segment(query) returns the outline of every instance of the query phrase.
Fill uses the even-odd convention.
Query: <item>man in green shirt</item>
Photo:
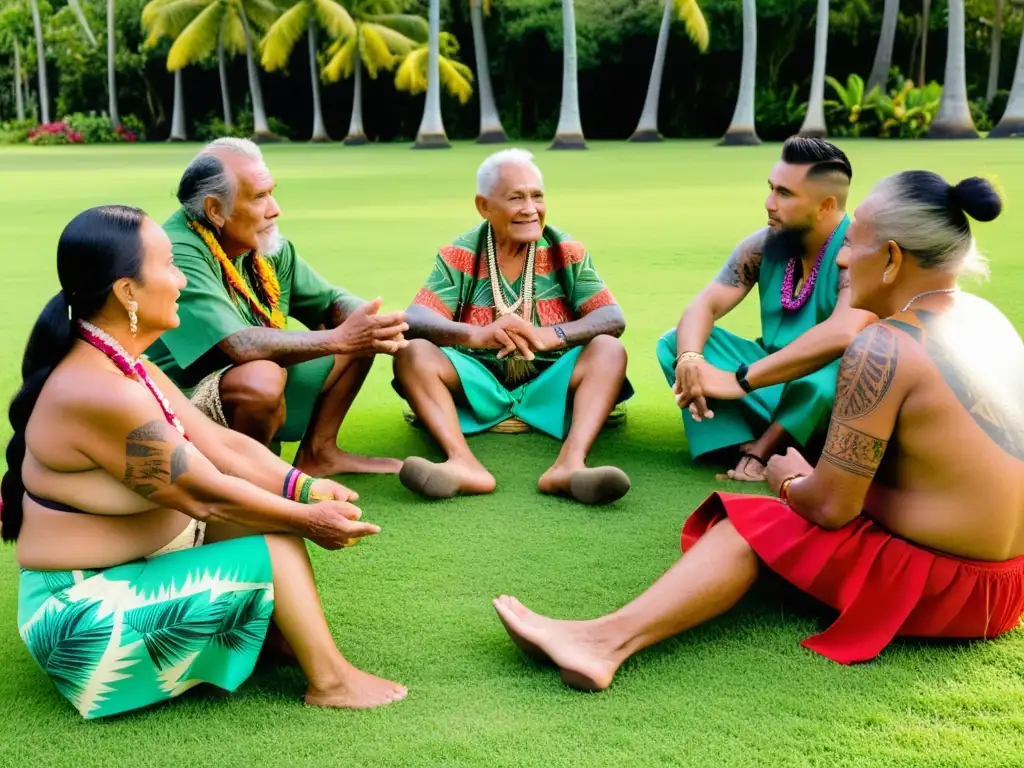
[[[395,459],[363,457],[340,450],[337,444],[339,428],[370,369],[376,353],[393,354],[406,345],[404,312],[379,315],[380,299],[369,304],[322,279],[278,233],[276,223],[280,210],[273,196],[274,181],[256,144],[244,139],[218,139],[203,149],[183,173],[177,194],[181,207],[165,224],[176,264],[189,281],[178,300],[179,327],[166,332],[146,353],[208,416],[263,443],[301,441],[295,466],[314,477],[348,473],[396,473],[402,464]],[[302,323],[308,330],[285,330],[288,316]]]
[[[506,149],[486,159],[478,171],[476,204],[484,222],[440,250],[425,284],[407,312],[411,342],[395,356],[395,386],[449,457],[440,465],[415,456],[406,461],[399,478],[411,491],[432,498],[493,491],[496,481],[472,453],[464,436],[512,422],[529,426],[564,442],[555,464],[537,482],[543,493],[567,495],[585,503],[608,503],[622,497],[629,489],[629,478],[616,467],[586,468],[585,458],[615,405],[633,395],[626,377],[626,353],[618,338],[626,328],[622,311],[598,275],[584,245],[545,223],[546,209],[542,177],[527,151]]]
[[[781,159],[771,171],[766,208],[770,223],[741,242],[714,281],[703,289],[684,312],[677,328],[666,333],[656,346],[659,362],[680,406],[692,459],[738,452],[738,464],[726,476],[741,481],[762,481],[768,459],[794,444],[803,448],[825,436],[835,397],[839,361],[851,340],[877,318],[870,313],[850,307],[849,281],[835,259],[843,246],[849,221],[845,209],[853,170],[844,152],[822,139],[793,137],[784,143]],[[714,325],[747,297],[757,285],[762,335],[755,341],[743,339]]]

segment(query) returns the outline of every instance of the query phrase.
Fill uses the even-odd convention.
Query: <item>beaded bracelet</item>
[[[312,486],[316,479],[307,475],[303,475],[301,487],[295,500],[303,504],[309,503]]]
[[[685,351],[677,356],[675,361],[677,365],[680,362],[684,360],[704,360],[704,356],[702,353],[694,351]]]
[[[784,479],[780,486],[779,496],[781,501],[788,506],[792,506],[789,497],[789,489],[792,482],[805,476],[800,473]]]

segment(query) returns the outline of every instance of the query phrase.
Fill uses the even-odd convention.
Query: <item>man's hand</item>
[[[356,502],[359,498],[359,494],[332,480],[320,478],[315,480],[311,488],[311,499],[318,500],[334,500],[342,502]]]
[[[815,470],[795,448],[789,448],[785,455],[775,455],[768,461],[765,474],[765,478],[772,493],[778,496],[782,484],[787,478],[798,476],[808,476]]]
[[[337,343],[336,354],[366,356],[379,353],[394,354],[409,344],[402,334],[410,328],[406,322],[405,313],[400,311],[382,315],[377,314],[382,306],[382,299],[378,298],[355,309],[342,324],[332,331]]]
[[[544,343],[538,329],[516,314],[509,314],[486,326],[475,330],[470,343],[471,347],[481,349],[499,349],[497,356],[500,360],[517,350],[528,360],[535,359],[534,350],[544,350]]]
[[[707,406],[702,379],[703,361],[696,359],[685,359],[678,362],[676,369],[676,378],[673,388],[677,404],[680,409],[688,408],[695,421],[700,421],[705,418],[710,419],[715,415]]]
[[[361,511],[350,503],[335,501],[322,501],[306,508],[308,512],[306,519],[301,524],[303,536],[325,549],[332,550],[350,546],[364,536],[377,534],[381,531],[378,526],[360,521]]]

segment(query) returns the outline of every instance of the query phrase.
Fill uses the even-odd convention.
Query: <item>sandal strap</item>
[[[762,458],[754,454],[748,452],[741,454],[741,459],[746,458],[751,459],[755,461],[763,467],[767,467],[767,462]]]

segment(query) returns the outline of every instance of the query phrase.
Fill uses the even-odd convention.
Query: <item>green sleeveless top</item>
[[[839,267],[835,261],[842,246],[850,218],[845,216],[834,232],[821,262],[813,291],[806,304],[798,310],[787,310],[782,306],[781,291],[790,255],[781,253],[767,245],[762,255],[758,281],[762,332],[761,345],[769,354],[774,353],[829,317],[837,305],[839,289]]]

